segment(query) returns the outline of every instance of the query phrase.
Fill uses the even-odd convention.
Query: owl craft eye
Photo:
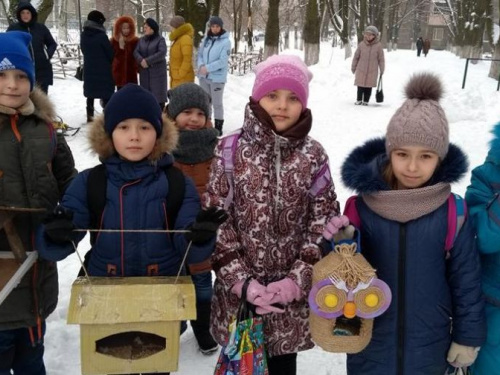
[[[355,293],[353,298],[357,309],[356,315],[362,318],[370,319],[378,316],[385,312],[388,308],[392,299],[392,295],[390,290],[386,283],[378,279],[374,279],[370,286]]]
[[[320,281],[313,286],[309,295],[309,304],[314,313],[321,317],[328,319],[336,318],[343,315],[343,309],[347,299],[347,293],[344,291],[334,286],[328,278]]]

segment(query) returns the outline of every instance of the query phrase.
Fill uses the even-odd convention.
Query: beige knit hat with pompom
[[[388,124],[386,136],[386,151],[389,156],[391,151],[400,147],[407,146],[420,146],[427,147],[431,150],[437,153],[441,160],[445,157],[448,151],[449,143],[449,128],[446,116],[439,102],[443,92],[442,84],[439,78],[435,75],[431,73],[420,73],[412,76],[406,86],[405,91],[406,100],[393,116]]]

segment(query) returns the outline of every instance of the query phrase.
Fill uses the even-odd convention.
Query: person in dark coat
[[[167,64],[166,60],[167,48],[165,38],[160,35],[158,23],[151,18],[147,18],[143,26],[144,36],[140,38],[139,42],[134,52],[134,56],[139,66],[139,81],[141,86],[151,92],[155,97],[161,108],[163,109],[167,100]]]
[[[84,59],[84,70],[83,81],[84,95],[87,99],[86,111],[87,113],[87,122],[91,122],[94,117],[94,99],[98,98],[102,100],[100,104],[104,107],[114,91],[115,85],[112,74],[112,65],[114,54],[113,48],[110,41],[107,36],[104,26],[105,18],[103,14],[97,10],[93,10],[88,14],[87,19],[84,24],[84,29],[81,35],[81,48]]]
[[[50,61],[57,48],[57,44],[51,34],[48,28],[43,24],[37,22],[37,10],[28,2],[20,2],[17,8],[16,15],[18,22],[9,26],[8,31],[18,30],[30,33],[32,37],[30,48],[31,55],[34,61],[35,69],[35,77],[37,85],[46,93],[48,93],[48,86],[53,84],[53,72],[52,65]]]
[[[484,301],[481,291],[481,274],[479,254],[476,247],[472,219],[466,218],[450,250],[446,253],[445,246],[448,229],[448,202],[451,192],[451,184],[457,182],[467,171],[467,157],[459,147],[449,143],[449,128],[445,113],[439,103],[443,88],[438,78],[428,72],[412,76],[405,89],[407,98],[391,119],[387,128],[386,137],[371,140],[353,150],[343,164],[341,175],[346,187],[358,193],[352,210],[347,202],[345,214],[354,221],[356,211],[360,219],[360,232],[364,258],[377,270],[377,276],[388,284],[392,293],[392,300],[387,311],[375,319],[370,344],[361,352],[347,356],[347,374],[380,375],[443,375],[449,366],[458,367],[470,366],[486,338]]]
[[[417,57],[420,57],[424,42],[422,37],[419,37],[416,42],[417,53]]]
[[[40,212],[25,212],[14,217],[13,224],[24,249],[31,253],[38,249],[33,242],[34,234],[40,226],[45,215],[53,209],[76,174],[73,157],[63,135],[56,132],[52,124],[56,117],[54,107],[45,93],[35,86],[35,73],[29,50],[32,38],[29,33],[14,31],[0,34],[0,60],[2,64],[0,79],[0,162],[0,207],[14,207],[25,209],[36,209]],[[15,374],[44,375],[46,371],[43,359],[44,349],[45,320],[56,308],[58,297],[58,277],[56,264],[39,257],[0,305],[0,374]],[[4,230],[0,230],[0,258],[6,258],[13,253],[13,247]],[[8,273],[2,266],[1,279],[5,278]]]
[[[426,57],[430,49],[431,43],[429,39],[427,38],[426,38],[423,45],[423,52],[425,57]]]

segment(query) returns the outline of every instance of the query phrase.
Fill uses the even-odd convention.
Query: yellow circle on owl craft
[[[365,304],[369,307],[375,307],[379,303],[379,299],[378,295],[374,294],[375,293],[371,293],[365,296]]]
[[[336,295],[332,294],[327,294],[324,299],[324,302],[327,307],[333,308],[337,306],[338,302],[338,298]]]

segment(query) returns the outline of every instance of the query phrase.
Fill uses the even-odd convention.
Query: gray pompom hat
[[[420,73],[412,76],[405,87],[406,100],[393,116],[388,124],[386,136],[386,151],[388,155],[395,149],[405,146],[413,145],[426,147],[437,153],[442,161],[448,152],[449,144],[449,125],[444,111],[439,102],[443,92],[442,84],[439,78],[435,75],[431,73]]]
[[[378,37],[379,33],[379,32],[376,26],[370,25],[371,26],[367,26],[364,32],[366,33],[370,33]]]

